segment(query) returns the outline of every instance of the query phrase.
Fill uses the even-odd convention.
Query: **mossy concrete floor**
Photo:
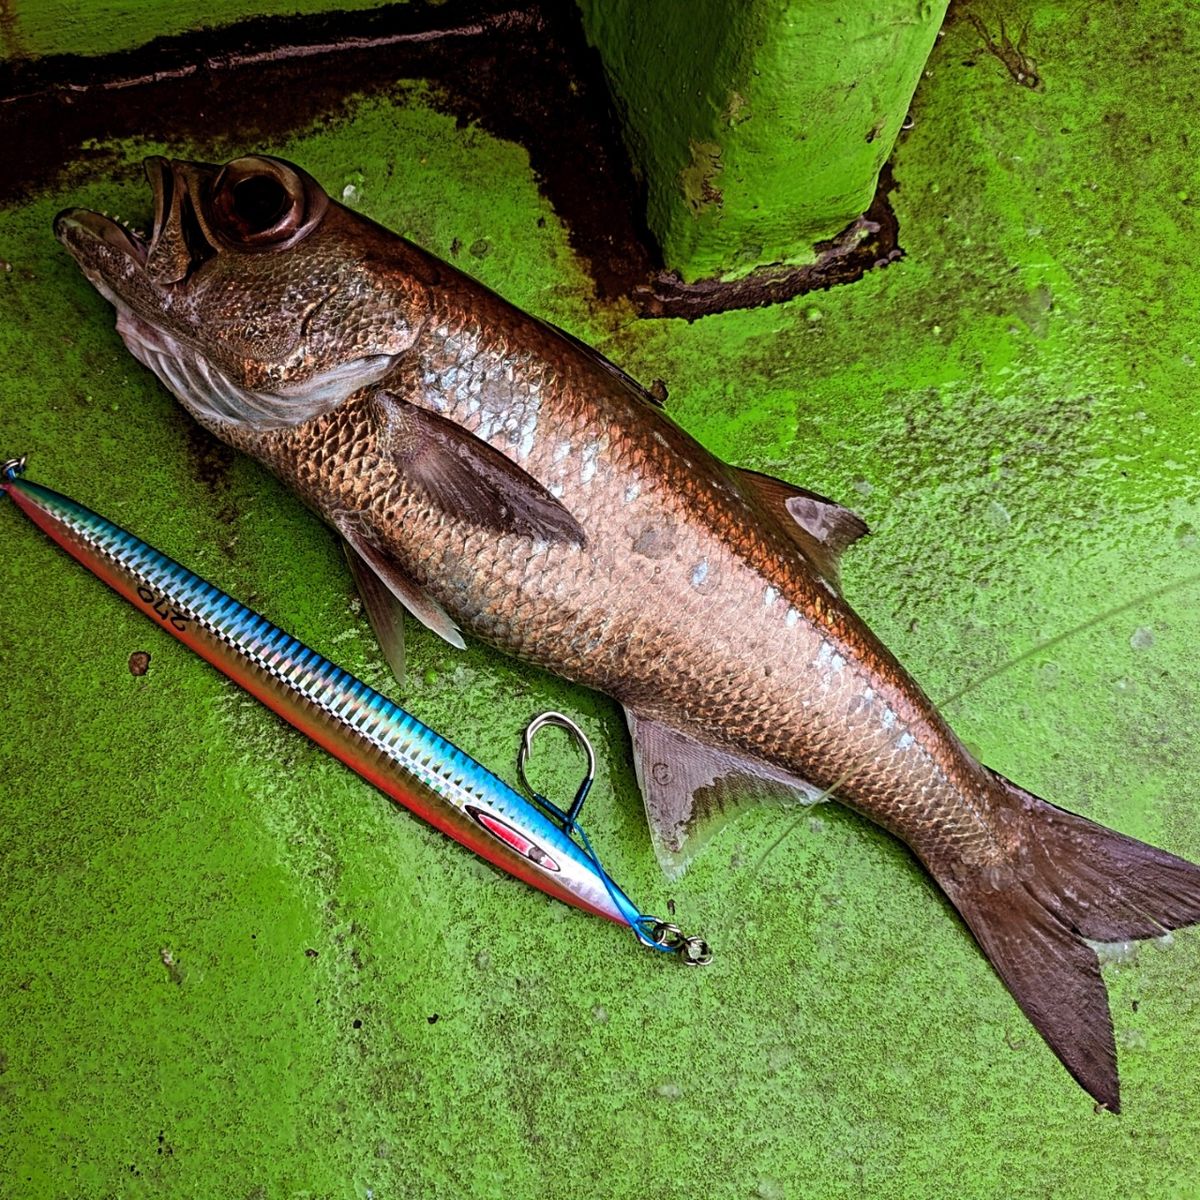
[[[629,936],[506,880],[391,805],[149,624],[17,517],[1,510],[0,645],[4,674],[0,1194],[17,1197],[755,1197],[1200,1196],[1200,934],[1186,932],[1108,965],[1126,1113],[1098,1115],[1028,1026],[955,916],[905,849],[844,810],[760,811],[725,829],[687,877],[668,886],[653,861],[616,706],[471,645],[463,654],[413,628],[407,705],[509,778],[523,721],[548,706],[574,714],[595,737],[602,771],[588,817],[595,841],[631,895],[711,937],[718,958],[708,971],[688,971],[640,950]],[[719,454],[853,503],[874,528],[844,565],[847,595],[936,698],[957,692],[1028,647],[1165,584],[1185,580],[968,691],[949,714],[986,761],[1042,796],[1200,860],[1200,453],[1195,102],[1200,33],[1184,3],[1141,11],[1052,2],[1008,12],[1043,85],[1024,87],[962,16],[940,39],[894,162],[905,260],[856,284],[777,307],[683,322],[639,322],[623,304],[599,305],[520,149],[438,113],[420,87],[274,146],[367,212],[462,265],[521,305],[593,342],[644,381],[666,380],[671,415]],[[67,202],[146,213],[136,160],[155,150],[217,158],[241,147],[226,136],[207,145],[102,145],[104,174],[81,163],[49,194],[0,215],[0,449],[30,455],[30,473],[126,525],[377,685],[388,686],[331,535],[263,471],[204,438],[119,344],[109,311],[50,237],[51,215]],[[564,795],[575,771],[565,752],[548,783]],[[141,678],[126,663],[140,649],[152,656]]]

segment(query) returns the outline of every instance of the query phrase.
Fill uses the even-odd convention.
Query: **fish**
[[[590,744],[578,726],[560,713],[543,713],[529,724],[518,761],[523,782],[534,733],[551,723],[566,728],[586,749],[590,767],[569,814],[537,794],[529,802],[475,760],[380,693],[145,542],[69,497],[23,477],[25,458],[0,464],[0,491],[40,530],[157,624],[392,799],[494,865],[556,899],[631,929],[644,945],[677,954],[686,965],[707,965],[712,955],[703,938],[685,936],[676,924],[642,913],[606,872],[576,820],[594,773]]]
[[[1113,1025],[1094,943],[1150,938],[1200,921],[1200,867],[1047,802],[978,762],[911,676],[851,608],[838,581],[840,556],[868,531],[853,511],[808,489],[720,461],[680,427],[638,382],[583,342],[514,306],[464,273],[332,199],[303,168],[268,155],[247,155],[222,165],[149,157],[145,165],[155,204],[148,238],[90,210],[68,209],[55,218],[55,232],[89,281],[112,303],[123,342],[207,431],[266,466],[340,535],[389,662],[402,670],[402,610],[457,647],[467,635],[612,698],[624,708],[653,847],[669,872],[682,870],[721,824],[754,803],[834,798],[904,841],[948,896],[1011,995],[1072,1076],[1105,1109],[1121,1109]]]

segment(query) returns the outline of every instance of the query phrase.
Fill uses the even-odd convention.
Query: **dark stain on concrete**
[[[184,442],[193,473],[197,480],[213,493],[223,492],[229,485],[229,473],[235,461],[235,451],[210,434],[188,417]],[[236,515],[231,512],[229,516],[230,522]]]
[[[1035,61],[1027,52],[1028,20],[1023,25],[1015,43],[1011,39],[1007,31],[1003,16],[998,17],[998,35],[993,37],[981,17],[973,12],[966,12],[965,16],[981,37],[984,50],[999,61],[1018,85],[1034,90],[1042,90],[1042,79]]]
[[[692,159],[680,174],[680,187],[686,204],[695,216],[699,216],[707,208],[723,205],[723,194],[714,182],[722,170],[721,147],[715,143],[693,140],[689,144]]]
[[[903,257],[896,215],[888,197],[896,185],[889,167],[884,167],[871,208],[837,237],[814,247],[818,256],[816,262],[804,266],[762,268],[741,279],[730,281],[715,279],[686,283],[673,273],[660,272],[647,284],[638,284],[633,290],[633,299],[642,316],[696,318],[716,312],[775,304],[805,293],[855,281],[871,269],[884,267]]]

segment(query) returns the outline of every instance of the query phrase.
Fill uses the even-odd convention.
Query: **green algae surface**
[[[259,0],[251,6],[244,0],[192,0],[187,4],[157,0],[6,0],[0,7],[0,58],[20,59],[62,54],[97,55],[138,47],[155,38],[231,24],[252,17],[366,10],[406,0],[290,0]]]
[[[1200,933],[1114,955],[1106,970],[1118,1040],[1125,1114],[1098,1114],[1024,1020],[947,904],[903,847],[840,808],[758,811],[723,830],[684,879],[668,884],[654,865],[617,707],[473,644],[462,654],[411,626],[409,685],[392,689],[330,533],[257,466],[204,438],[119,342],[110,313],[49,235],[55,209],[80,202],[141,219],[149,205],[136,160],[164,147],[123,142],[67,172],[57,190],[0,213],[0,454],[30,453],[30,475],[117,520],[385,691],[509,779],[523,722],[546,707],[569,712],[593,734],[601,768],[586,822],[614,875],[638,902],[710,937],[717,961],[695,972],[646,953],[627,935],[500,876],[385,800],[158,630],[1,504],[0,657],[4,665],[0,1023],[0,1194],[21,1197],[855,1197],[1200,1196],[1196,1119],[1200,1062]],[[874,530],[844,561],[846,594],[933,695],[984,760],[1041,796],[1199,860],[1200,473],[1194,249],[1200,208],[1185,77],[1195,78],[1200,39],[1183,5],[1136,16],[1046,3],[1007,18],[1039,69],[1040,89],[1021,86],[971,21],[955,20],[939,42],[894,161],[904,260],[851,286],[776,307],[682,322],[638,322],[625,304],[599,305],[520,149],[437,112],[420,86],[268,149],[304,163],[335,193],[607,352],[644,381],[666,380],[669,413],[720,455],[852,503]],[[974,686],[1028,648],[1125,603],[1130,607]],[[567,797],[578,765],[568,756],[546,765],[546,791]],[[227,139],[169,150],[214,159],[245,148]],[[134,651],[151,654],[144,676],[128,669]]]

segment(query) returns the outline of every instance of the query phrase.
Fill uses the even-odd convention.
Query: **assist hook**
[[[564,833],[569,835],[577,829],[577,818],[594,782],[596,762],[593,748],[583,731],[573,720],[559,712],[547,711],[532,719],[525,729],[518,753],[517,764],[519,776],[525,789],[560,825]],[[529,780],[526,771],[526,765],[532,753],[533,741],[538,732],[549,726],[555,726],[567,731],[585,752],[587,759],[587,771],[577,790],[570,807],[565,812],[538,793]]]

